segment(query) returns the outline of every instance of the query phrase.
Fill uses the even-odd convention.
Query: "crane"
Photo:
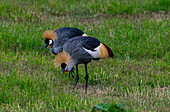
[[[45,42],[46,44],[44,48],[46,48],[49,44],[50,46],[51,52],[56,55],[58,53],[62,51],[62,47],[65,42],[69,39],[77,36],[87,36],[83,31],[77,28],[69,27],[62,27],[64,28],[60,28],[54,31],[52,30],[47,30],[44,32],[42,37],[45,38]]]
[[[86,88],[85,90],[87,93],[88,79],[87,64],[93,60],[106,59],[107,59],[114,56],[112,50],[107,46],[103,43],[102,43],[97,39],[96,38],[87,36],[87,37],[82,36],[78,36],[73,38],[72,38],[67,41],[63,46],[63,51],[57,54],[54,59],[54,65],[57,67],[61,67],[62,72],[63,74],[66,72],[73,72],[74,70],[74,66],[76,66],[76,81],[75,85],[73,89],[74,90],[79,80],[78,69],[78,64],[83,64],[85,65],[86,77],[85,75],[86,84]]]

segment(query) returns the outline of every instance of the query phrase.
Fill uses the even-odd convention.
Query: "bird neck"
[[[68,66],[67,64],[67,71],[71,71],[77,63],[75,62],[77,61],[72,60],[69,64]]]

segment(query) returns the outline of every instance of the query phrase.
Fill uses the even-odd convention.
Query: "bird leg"
[[[73,71],[76,69],[73,68],[69,73],[69,79],[70,77],[70,73],[74,79],[74,75],[72,75],[76,72]]]
[[[72,78],[74,78],[74,74],[73,76],[74,72],[75,71],[71,72],[70,70],[69,75],[69,79],[70,77],[70,73],[72,76]]]
[[[74,85],[73,92],[79,80],[78,69],[78,65],[76,65],[76,74],[77,74],[75,86]]]
[[[85,92],[87,93],[88,80],[88,75],[87,68],[87,64],[85,64],[86,76],[85,77],[86,83],[86,87]]]
[[[69,77],[70,79],[71,70],[69,73]]]

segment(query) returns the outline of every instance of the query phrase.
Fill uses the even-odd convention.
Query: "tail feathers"
[[[52,30],[47,30],[44,32],[43,33],[42,37],[46,39],[52,39],[53,40],[57,38],[57,34]]]
[[[102,43],[107,50],[108,55],[107,59],[109,57],[113,58],[114,55],[112,51],[108,46],[103,43]]]

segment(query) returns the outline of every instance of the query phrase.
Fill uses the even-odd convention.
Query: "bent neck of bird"
[[[71,71],[73,67],[77,64],[77,61],[73,60],[71,60],[71,61],[67,66],[66,72],[67,71]]]

